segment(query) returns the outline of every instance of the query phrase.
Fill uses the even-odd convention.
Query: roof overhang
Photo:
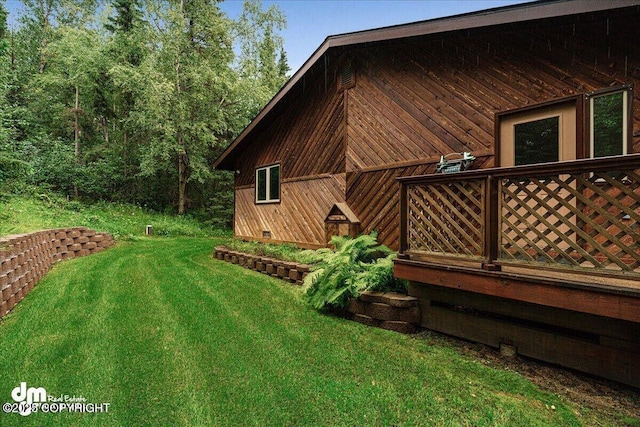
[[[334,48],[436,34],[462,30],[467,30],[558,17],[616,9],[640,5],[640,0],[541,0],[447,17],[362,31],[329,36],[325,40],[302,66],[286,83],[221,155],[214,163],[214,168],[226,170],[234,170],[234,161],[242,150],[245,139],[285,96],[328,51]]]

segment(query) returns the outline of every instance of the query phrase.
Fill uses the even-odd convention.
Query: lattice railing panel
[[[533,178],[520,176],[516,178],[501,180],[499,211],[501,215],[499,222],[501,250],[499,256],[500,260],[540,264],[552,264],[581,269],[632,272],[640,272],[640,180],[639,169],[619,172],[603,172],[579,174],[565,174]]]
[[[416,184],[409,185],[407,189],[407,227],[408,233],[407,240],[408,250],[444,254],[464,255],[477,257],[482,256],[483,251],[485,179],[435,184],[426,185]]]

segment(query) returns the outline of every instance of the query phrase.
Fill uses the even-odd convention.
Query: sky
[[[328,36],[443,17],[526,2],[527,0],[353,0],[263,0],[263,7],[267,8],[272,4],[277,4],[284,13],[287,20],[287,28],[281,32],[284,41],[284,45],[292,75],[296,72]],[[242,0],[227,0],[222,2],[221,8],[230,18],[237,18],[242,10]],[[9,13],[9,25],[17,20],[21,4],[20,0],[4,0]]]
[[[263,0],[263,7],[267,8],[271,4],[277,4],[284,13],[287,20],[287,28],[281,32],[287,57],[292,74],[299,69],[328,36],[443,17],[526,2],[526,0],[346,0]],[[238,17],[242,9],[242,0],[228,0],[222,3],[221,8],[232,18]]]

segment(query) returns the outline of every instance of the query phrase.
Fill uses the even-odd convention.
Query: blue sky
[[[282,33],[292,74],[303,64],[328,36],[381,27],[425,20],[525,2],[526,0],[460,0],[456,1],[446,0],[262,0],[265,8],[274,3],[278,5],[287,17],[287,27]],[[225,0],[220,7],[232,18],[236,18],[242,10],[242,0]],[[9,22],[17,20],[16,11],[22,4],[17,0],[4,0],[10,13]]]
[[[425,20],[526,2],[522,0],[381,0],[262,0],[265,8],[276,2],[287,17],[287,28],[281,33],[284,39],[285,48],[292,74],[304,63],[328,36],[381,27]],[[221,8],[232,18],[237,17],[242,9],[242,0],[228,0],[222,3]]]

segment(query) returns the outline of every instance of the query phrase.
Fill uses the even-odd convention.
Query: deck
[[[519,352],[640,386],[640,371],[629,367],[640,360],[640,154],[546,164],[489,169],[401,178],[401,249],[394,268],[396,276],[411,281],[410,292],[422,299],[423,326],[494,345],[517,341]],[[611,375],[603,359],[616,360],[617,372]],[[576,349],[591,354],[584,361],[575,356]],[[571,342],[557,341],[560,334]],[[479,325],[489,320],[484,329]]]

